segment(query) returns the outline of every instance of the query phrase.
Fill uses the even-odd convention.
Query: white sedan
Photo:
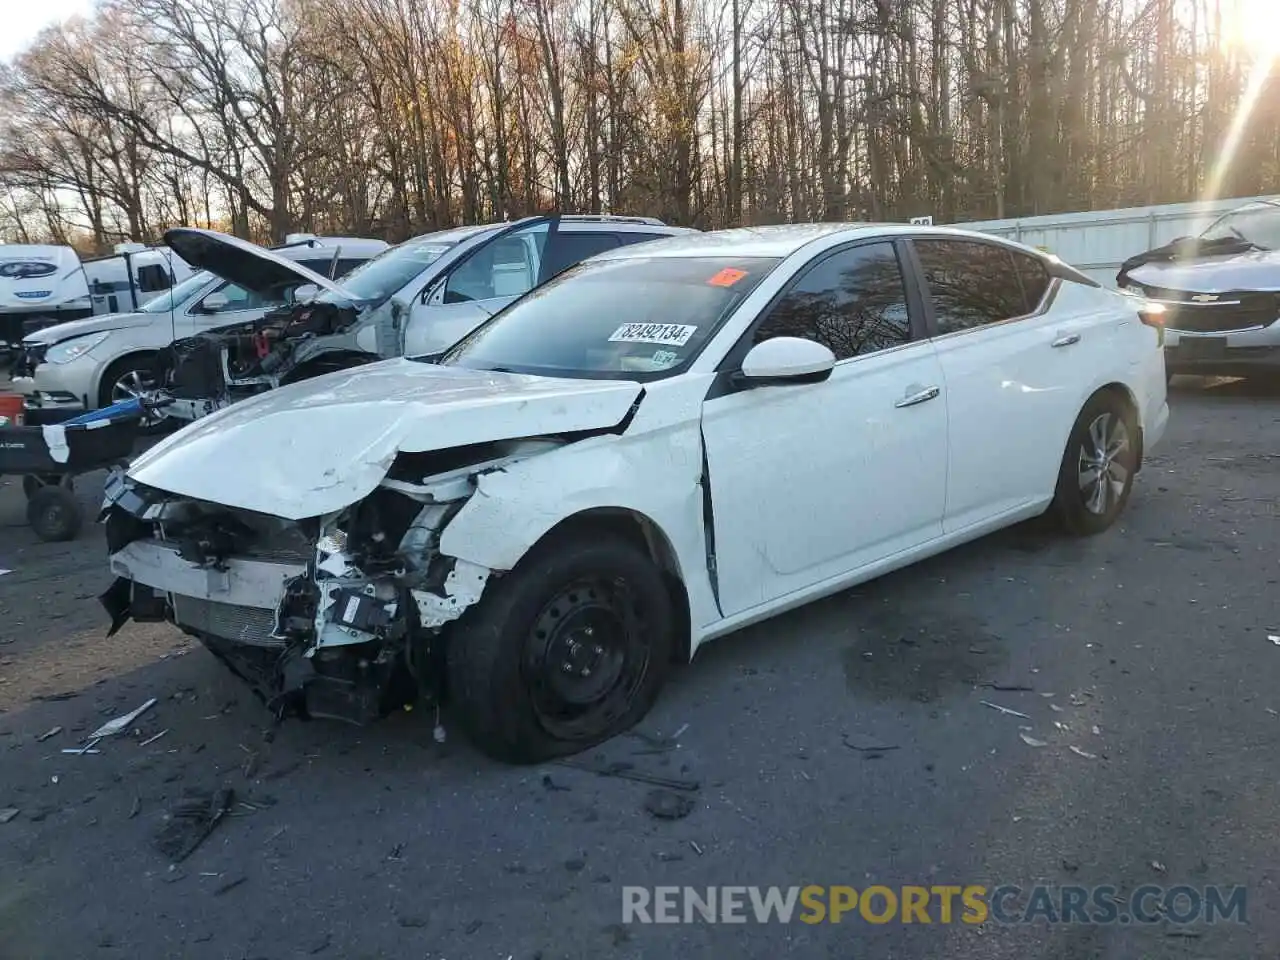
[[[1048,255],[979,234],[928,227],[838,224],[761,228],[684,236],[619,250],[583,263],[513,303],[433,365],[402,358],[320,377],[240,402],[169,437],[108,484],[107,529],[115,582],[103,599],[116,629],[127,620],[169,620],[199,639],[261,693],[275,711],[364,722],[418,698],[447,702],[475,743],[498,758],[527,763],[576,752],[628,728],[648,712],[672,663],[689,659],[702,643],[1050,509],[1076,535],[1106,531],[1124,508],[1145,454],[1168,422],[1159,309],[1107,290]]]

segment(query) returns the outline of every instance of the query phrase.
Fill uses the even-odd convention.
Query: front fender
[[[689,598],[691,621],[695,627],[719,619],[708,574],[702,491],[702,457],[700,433],[695,422],[629,436],[609,434],[584,440],[480,476],[475,493],[441,533],[439,548],[443,554],[497,571],[511,570],[538,541],[560,523],[585,511],[602,508],[623,509],[647,518],[665,535],[673,551]]]

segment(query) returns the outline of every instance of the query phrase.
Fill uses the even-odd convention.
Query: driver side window
[[[213,314],[218,314],[281,306],[285,301],[281,291],[277,290],[267,295],[248,290],[234,283],[226,283],[205,295],[197,306],[197,312]]]
[[[878,242],[835,251],[811,266],[776,304],[755,332],[753,343],[781,336],[800,337],[818,342],[830,348],[839,361],[908,343],[912,337],[905,285],[897,256],[892,243]]]
[[[481,247],[454,269],[447,280],[443,296],[443,303],[458,303],[520,296],[537,285],[547,236],[547,224],[542,224],[500,237]]]

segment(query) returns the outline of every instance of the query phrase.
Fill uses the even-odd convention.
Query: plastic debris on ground
[[[981,700],[980,703],[1003,714],[1026,719],[1031,719],[1027,714],[1005,707],[999,705],[986,700]]]
[[[1098,759],[1097,755],[1085,751],[1074,745],[1070,745],[1069,748],[1072,752],[1083,758],[1093,760]]]
[[[90,740],[99,739],[115,735],[125,730],[144,713],[156,705],[158,699],[152,698],[130,713],[114,719],[104,724],[89,736]]]
[[[656,789],[649,792],[644,801],[644,808],[649,814],[658,819],[671,820],[681,819],[689,815],[695,807],[694,801],[688,797],[670,790],[662,789]]]
[[[178,801],[169,813],[167,821],[155,837],[156,848],[174,863],[181,863],[196,850],[228,814],[234,799],[234,791],[227,787],[210,793],[188,794]]]
[[[0,809],[0,824],[6,824],[13,820],[20,812],[19,808],[14,808],[9,808]]]
[[[38,742],[43,742],[62,732],[63,727],[59,726],[55,726],[45,733],[40,735],[36,738]]]
[[[1040,740],[1033,737],[1026,733],[1020,733],[1019,735],[1021,740],[1029,746],[1038,748],[1048,746],[1047,741]]]

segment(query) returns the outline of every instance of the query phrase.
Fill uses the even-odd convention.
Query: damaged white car
[[[650,708],[669,669],[706,641],[1052,508],[1069,530],[1086,535],[1108,529],[1125,505],[1145,451],[1160,438],[1168,418],[1158,316],[1037,251],[976,234],[934,228],[840,225],[765,228],[680,237],[608,253],[578,266],[515,302],[433,364],[400,358],[319,377],[245,400],[185,428],[111,480],[104,509],[115,582],[103,599],[117,630],[127,619],[175,622],[248,680],[278,713],[365,721],[419,698],[449,702],[472,739],[492,756],[523,763],[579,751],[632,725]]]

